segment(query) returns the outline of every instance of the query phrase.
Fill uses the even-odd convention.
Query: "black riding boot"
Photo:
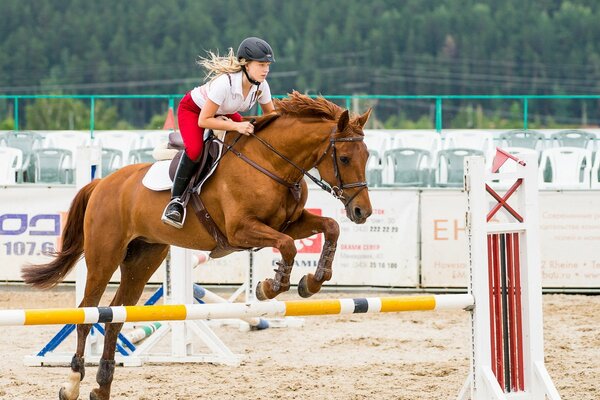
[[[182,155],[177,169],[175,175],[171,194],[172,194],[171,200],[166,207],[163,213],[161,220],[165,223],[177,228],[182,228],[185,218],[185,210],[183,205],[181,199],[195,170],[197,163],[190,159],[185,152]]]

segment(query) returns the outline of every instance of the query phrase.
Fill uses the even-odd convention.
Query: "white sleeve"
[[[219,106],[223,104],[231,90],[231,86],[229,78],[226,73],[214,79],[214,80],[209,83],[207,93],[207,98]]]
[[[265,81],[263,81],[259,87],[259,90],[261,90],[261,93],[257,100],[261,104],[266,104],[271,102],[272,100],[270,88],[268,83],[265,79]]]

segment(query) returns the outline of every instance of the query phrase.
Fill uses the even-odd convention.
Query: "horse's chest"
[[[289,198],[276,203],[265,215],[268,225],[276,229],[289,221],[292,222],[298,219],[300,216],[304,207],[304,200],[297,201]]]

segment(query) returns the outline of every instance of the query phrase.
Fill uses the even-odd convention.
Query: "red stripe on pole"
[[[518,376],[518,381],[519,385],[518,388],[521,392],[525,390],[524,372],[523,349],[523,340],[522,317],[521,285],[520,254],[520,234],[514,233],[514,240],[515,264],[515,287],[516,291],[515,295],[516,299],[516,326],[517,330]]]
[[[513,235],[517,234],[507,233],[507,257],[508,293],[509,332],[510,352],[510,387],[511,391],[518,391],[518,373],[517,369],[518,365],[517,361],[516,336],[516,312],[515,273],[514,269],[515,265],[514,260],[515,256],[513,246]]]
[[[496,376],[501,387],[505,389],[504,370],[503,344],[502,321],[502,307],[501,300],[502,302],[501,269],[499,251],[499,235],[495,234],[493,242],[494,263],[495,299],[494,315],[496,335],[496,368],[497,372]]]
[[[495,315],[494,308],[494,275],[495,271],[494,267],[493,250],[493,235],[488,233],[487,238],[488,262],[488,277],[489,299],[490,332],[491,366],[494,375],[497,375],[496,364],[496,346],[495,339],[494,316]]]

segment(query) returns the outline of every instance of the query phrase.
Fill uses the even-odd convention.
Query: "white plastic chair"
[[[139,145],[138,149],[154,148],[160,144],[168,141],[168,135],[170,131],[166,130],[158,130],[156,131],[146,131],[141,134],[141,139],[138,144]]]
[[[368,149],[376,151],[380,157],[389,149],[393,148],[393,142],[395,135],[394,131],[380,130],[364,130],[365,136],[364,141]]]
[[[539,172],[539,183],[541,188],[558,189],[589,189],[591,176],[592,162],[592,151],[587,149],[572,147],[560,147],[558,148],[553,148],[542,151]]]
[[[448,131],[445,131],[442,136],[443,141],[442,144],[442,150],[459,148],[466,149],[473,149],[483,151],[487,162],[489,162],[493,157],[495,153],[495,148],[493,140],[493,136],[489,131],[475,130],[452,130]]]
[[[34,150],[34,155],[36,163],[35,178],[35,182],[38,183],[69,184],[74,182],[73,169],[71,169],[73,156],[71,150],[60,148],[42,148]]]
[[[599,150],[595,152],[595,154],[594,159],[591,171],[591,188],[596,189],[600,189],[600,150]]]
[[[370,186],[379,186],[389,180],[385,175],[382,159],[385,152],[393,147],[393,142],[395,134],[394,131],[381,130],[364,130],[365,136],[364,141],[367,146],[370,155],[367,166],[368,181]]]
[[[464,157],[471,156],[477,156],[484,157],[485,155],[482,150],[471,148],[450,148],[441,150],[437,154],[435,164],[434,177],[435,185],[441,187],[463,187],[464,169]]]
[[[95,141],[103,150],[106,150],[106,154],[112,154],[111,160],[114,161],[110,167],[103,165],[103,169],[109,168],[110,172],[122,167],[130,160],[130,151],[140,147],[141,136],[137,132],[131,131],[97,131]]]
[[[402,147],[400,148],[394,148],[385,152],[383,159],[383,164],[386,180],[382,183],[385,185],[403,187],[423,187],[429,184],[431,173],[431,167],[433,164],[431,154],[428,150],[408,147]]]
[[[366,168],[366,176],[369,187],[374,187],[382,185],[382,171],[383,169],[381,157],[376,150],[369,149],[369,157],[367,161]]]
[[[428,152],[428,156],[423,158],[423,164],[420,168],[428,178],[426,179],[430,180],[433,179],[433,172],[436,167],[435,162],[437,158],[437,154],[442,148],[441,134],[436,131],[423,129],[421,130],[403,130],[394,135],[393,145],[393,149],[402,148],[406,149],[421,150]]]
[[[16,177],[17,171],[22,170],[23,157],[22,152],[20,149],[9,147],[0,147],[0,184],[5,185],[11,185],[16,183]]]
[[[518,158],[518,159],[522,159],[521,155],[534,155],[537,163],[539,164],[539,162],[541,152],[537,150],[531,148],[519,147],[502,147],[501,149]],[[517,171],[517,163],[509,161],[507,161],[500,167],[499,172],[504,173],[509,173]],[[494,181],[494,187],[501,189],[507,189],[511,187],[515,182],[514,178],[513,180],[502,180]]]
[[[431,156],[435,158],[436,152],[441,149],[441,135],[437,132],[433,130],[427,130],[403,130],[394,135],[393,148],[411,148],[425,150],[430,152]]]
[[[568,129],[551,134],[551,139],[554,143],[556,147],[577,147],[587,149],[594,151],[595,149],[595,141],[598,139],[594,133],[576,129]]]
[[[50,148],[67,150],[71,152],[71,157],[68,157],[64,165],[67,174],[74,175],[71,171],[74,171],[77,160],[77,155],[78,147],[89,145],[91,141],[89,132],[81,131],[50,131],[45,135],[44,148]]]
[[[19,183],[20,183],[26,180],[30,182],[33,181],[34,169],[33,151],[41,146],[43,138],[43,136],[38,133],[29,131],[11,131],[0,136],[0,142],[2,143],[7,147],[17,148],[21,150],[22,154],[22,161],[17,178]]]
[[[516,129],[503,132],[499,135],[499,141],[502,148],[506,147],[519,148],[528,148],[540,151],[543,149],[545,137],[543,133],[532,130]]]

